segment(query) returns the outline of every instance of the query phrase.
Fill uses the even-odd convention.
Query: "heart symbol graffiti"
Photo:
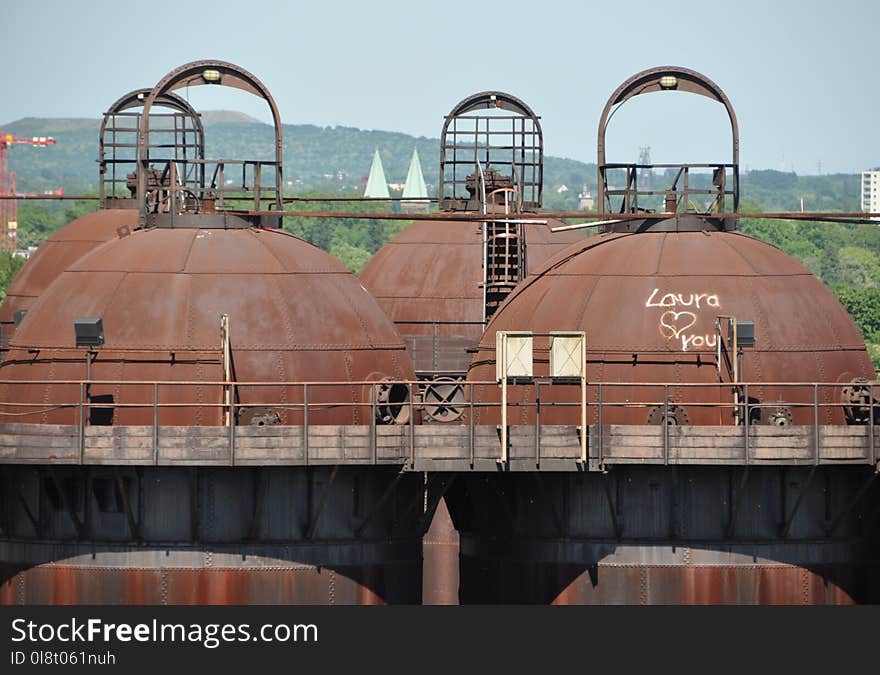
[[[666,311],[661,315],[660,322],[660,326],[661,334],[668,339],[673,338],[679,338],[684,331],[696,324],[697,318],[693,312],[685,311],[680,312],[670,311]]]

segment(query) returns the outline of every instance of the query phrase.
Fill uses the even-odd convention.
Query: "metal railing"
[[[250,201],[252,210],[259,212],[265,208],[264,202],[268,202],[270,209],[281,209],[281,200],[276,173],[281,170],[277,162],[266,160],[218,160],[190,158],[178,160],[160,161],[152,167],[159,174],[155,184],[147,185],[145,199],[150,213],[210,212],[210,210],[233,210],[226,202]]]
[[[738,165],[724,163],[702,164],[660,164],[608,163],[599,168],[600,178],[604,186],[605,204],[599,205],[610,212],[631,213],[648,208],[669,213],[687,212],[720,214],[727,211],[726,201],[729,197],[735,212],[738,208],[739,180]],[[639,172],[662,169],[675,171],[668,187],[657,189],[639,186]],[[624,171],[626,188],[614,188],[610,186],[610,173]],[[706,187],[699,187],[691,182],[694,169],[698,172],[710,170],[712,174],[697,183],[707,183]],[[668,176],[662,174],[653,176],[659,182],[668,183]],[[708,204],[695,204],[693,198],[710,198]],[[614,198],[620,198],[619,206],[614,204]]]
[[[90,424],[93,410],[110,410],[117,414],[133,410],[149,410],[150,427],[154,463],[158,463],[159,440],[163,427],[186,426],[186,415],[201,410],[217,410],[217,420],[228,419],[228,424],[191,424],[195,427],[227,428],[230,464],[236,464],[236,431],[246,425],[236,423],[242,411],[257,408],[295,412],[298,424],[281,424],[300,428],[304,463],[309,464],[310,427],[345,424],[347,420],[369,428],[370,462],[377,463],[377,435],[383,419],[399,419],[407,429],[399,435],[411,463],[415,463],[417,414],[424,407],[417,394],[428,381],[300,382],[58,380],[2,380],[0,388],[14,394],[19,386],[40,385],[40,401],[0,400],[0,425],[16,422],[29,422],[56,411],[73,411],[70,421],[77,431],[80,463],[84,460],[85,430]],[[594,459],[603,466],[607,427],[617,413],[638,409],[660,411],[664,464],[669,464],[672,411],[680,408],[694,413],[704,409],[717,411],[717,423],[702,426],[741,427],[745,463],[750,462],[749,444],[756,410],[790,408],[793,414],[807,409],[812,435],[813,463],[820,464],[822,453],[822,415],[843,418],[843,412],[855,404],[842,399],[843,383],[792,382],[682,383],[634,382],[586,382],[589,396],[585,406],[596,424],[588,425],[582,416],[581,383],[536,378],[508,384],[518,400],[507,399],[508,428],[521,426],[534,428],[535,462],[541,464],[541,430],[549,417],[556,417],[555,424],[574,428],[582,439],[594,428]],[[480,427],[498,427],[502,418],[498,392],[499,383],[492,381],[463,381],[465,414],[461,424],[468,427],[466,435],[471,468],[475,457],[475,435]],[[868,399],[866,416],[869,462],[876,466],[875,432],[878,381],[859,383]],[[161,400],[164,389],[198,387],[204,400],[204,389],[217,388],[216,401]],[[107,386],[120,393],[135,386],[151,393],[116,402],[95,401],[93,391]],[[254,396],[255,389],[281,387],[299,394],[299,400],[283,401],[277,394],[263,398]],[[748,394],[763,389],[792,392],[782,400],[756,401]],[[381,400],[377,392],[393,384],[407,395],[393,400]],[[162,422],[162,411],[183,412],[184,425]],[[349,400],[327,399],[327,391],[343,388]],[[77,391],[77,397],[69,400],[57,395],[59,386]],[[352,386],[366,387],[362,401],[351,400]],[[508,461],[507,448],[502,448],[498,460]],[[244,389],[253,400],[242,401],[240,395]],[[360,412],[369,410],[366,422]],[[631,419],[620,424],[636,426]],[[709,396],[695,394],[709,389]],[[732,420],[749,421],[738,425]]]

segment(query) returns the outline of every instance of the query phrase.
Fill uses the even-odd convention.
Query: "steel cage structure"
[[[439,189],[440,208],[449,211],[482,211],[486,201],[486,194],[498,189],[513,189],[517,193],[512,205],[514,211],[530,211],[540,208],[542,201],[543,167],[543,134],[539,118],[530,107],[518,98],[500,91],[486,91],[469,96],[456,105],[445,118],[441,134]],[[474,113],[484,109],[509,112],[509,115]]]
[[[739,209],[739,129],[736,114],[728,97],[711,79],[693,70],[676,66],[663,66],[641,71],[623,82],[610,96],[602,112],[599,123],[597,145],[598,181],[598,206],[601,213],[632,213],[652,211],[639,205],[639,198],[664,197],[663,210],[668,213],[690,212],[703,212],[690,197],[711,198],[705,213],[727,213],[726,200],[731,199],[734,213]],[[722,104],[725,108],[731,125],[732,147],[731,163],[644,164],[638,163],[608,163],[606,155],[606,133],[611,117],[628,100],[639,95],[660,91],[681,91],[705,96]],[[664,190],[642,189],[638,184],[639,173],[662,168],[672,175],[672,184]],[[624,188],[611,188],[609,173],[624,170],[627,184]],[[692,180],[692,170],[712,170],[711,184],[707,185]],[[613,197],[620,197],[619,209],[612,204]]]
[[[133,182],[128,173],[136,175],[138,164],[138,135],[141,113],[133,109],[142,107],[151,89],[141,88],[130,92],[116,100],[104,114],[99,132],[99,196],[101,208],[136,207],[137,200],[129,194]],[[146,142],[153,154],[153,161],[186,163],[190,160],[204,160],[205,135],[201,117],[184,98],[169,92],[156,98],[156,107],[170,109],[170,113],[153,112],[154,121],[163,123],[150,125],[152,132]],[[193,164],[189,175],[182,180],[193,189],[198,189],[204,185],[203,165]]]
[[[240,66],[217,60],[202,60],[186,64],[170,72],[157,83],[145,100],[139,125],[137,192],[141,201],[141,224],[146,226],[183,227],[193,226],[187,215],[216,215],[219,227],[249,227],[255,224],[280,227],[280,217],[248,216],[224,212],[234,210],[226,202],[244,199],[250,202],[253,212],[283,210],[282,177],[283,145],[280,113],[272,95],[260,80]],[[181,88],[205,85],[220,85],[242,90],[265,100],[271,111],[274,127],[274,160],[226,160],[194,159],[178,162],[165,162],[161,170],[151,167],[149,142],[150,134],[150,111],[161,97]],[[184,177],[189,176],[194,165],[197,172],[205,176],[204,184],[194,189],[185,184]],[[269,180],[264,180],[264,172],[271,174]]]

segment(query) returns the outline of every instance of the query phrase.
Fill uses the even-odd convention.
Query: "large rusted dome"
[[[849,382],[858,377],[873,377],[872,365],[856,325],[830,291],[800,263],[769,244],[738,232],[709,231],[609,233],[591,237],[565,250],[519,286],[491,320],[468,373],[469,380],[495,380],[495,332],[500,330],[551,331],[586,331],[587,341],[587,377],[591,382],[719,382],[715,361],[716,316],[727,315],[755,321],[756,348],[746,350],[741,382]],[[686,405],[688,401],[718,401],[722,387],[698,390],[672,386],[669,396],[685,407],[690,423],[715,424],[732,421],[717,409]],[[812,387],[794,389],[769,386],[753,386],[748,395],[758,402],[812,402]],[[604,401],[662,400],[661,388],[618,387],[606,389]],[[608,408],[605,423],[646,424],[645,408]],[[535,374],[548,375],[547,340],[535,339]],[[572,423],[574,412],[550,408],[542,413],[542,421]],[[577,400],[577,394],[563,386],[545,391],[542,400]],[[822,403],[840,403],[839,392],[826,387],[819,392]],[[841,409],[825,408],[822,413],[825,423],[842,422]],[[481,387],[482,400],[496,400],[498,387]],[[534,401],[532,387],[519,387],[514,397]],[[793,409],[795,420],[808,423],[810,409]],[[589,421],[595,422],[595,407]]]
[[[5,299],[0,309],[0,322],[12,321],[16,312],[29,309],[38,296],[66,269],[74,262],[98,246],[117,237],[117,230],[122,227],[135,228],[138,223],[138,212],[134,209],[115,209],[111,208],[87,214],[70,222],[52,235],[41,244],[36,252],[27,262],[16,276],[9,288]]]
[[[136,232],[101,246],[66,269],[35,303],[13,337],[0,373],[1,380],[80,380],[86,376],[85,349],[75,347],[74,320],[86,317],[102,317],[106,344],[98,349],[91,368],[92,379],[122,381],[164,380],[193,382],[222,380],[220,314],[229,314],[233,378],[239,382],[352,382],[351,386],[309,389],[310,423],[366,423],[370,411],[349,405],[370,400],[369,389],[357,381],[414,377],[398,333],[357,279],[332,257],[311,244],[277,229],[177,229],[155,228]],[[58,408],[57,404],[77,401],[79,394],[75,385],[8,384],[0,386],[0,399],[7,401],[38,401],[41,412],[17,418],[22,422],[76,423],[76,408]],[[220,424],[221,410],[198,405],[222,401],[220,385],[160,386],[161,403],[185,402],[194,406],[160,410],[160,424]],[[297,423],[302,414],[282,406],[302,402],[302,387],[241,387],[237,391],[238,403],[272,402],[283,423]],[[92,385],[91,401],[143,404],[152,400],[151,386]],[[116,408],[111,421],[115,424],[150,424],[153,418],[150,408]],[[310,409],[320,402],[349,404],[344,406]]]
[[[443,222],[415,221],[383,246],[369,262],[361,274],[361,280],[387,314],[399,327],[403,334],[431,334],[432,326],[408,322],[474,322],[463,326],[439,325],[438,334],[458,333],[478,337],[483,332],[480,323],[483,318],[482,272],[483,244],[481,223],[462,221]],[[526,272],[534,271],[555,254],[583,236],[572,231],[553,233],[549,228],[564,225],[558,221],[552,221],[547,225],[524,225],[526,242]]]

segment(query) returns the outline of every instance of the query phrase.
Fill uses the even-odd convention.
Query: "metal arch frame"
[[[106,170],[106,157],[104,136],[109,119],[113,116],[130,109],[143,106],[152,89],[148,88],[141,88],[129,92],[118,99],[110,106],[103,116],[99,131],[99,176],[103,176]],[[169,92],[156,98],[155,105],[178,111],[191,119],[197,136],[197,151],[199,159],[204,159],[205,135],[201,117],[185,99],[173,93]],[[100,208],[106,208],[107,197],[103,180],[99,180],[99,190]],[[132,162],[137,166],[137,156]],[[136,149],[140,149],[140,143]]]
[[[611,117],[618,107],[631,98],[641,94],[663,91],[681,91],[702,95],[721,103],[726,108],[731,126],[732,138],[732,162],[735,173],[738,177],[739,157],[739,126],[733,106],[723,90],[709,78],[699,72],[679,66],[661,66],[642,71],[634,75],[619,85],[609,98],[603,110],[599,122],[597,144],[598,184],[597,199],[601,213],[606,211],[605,198],[605,187],[602,178],[602,170],[607,166],[605,141],[607,126]],[[677,80],[676,87],[669,89],[660,86],[660,79],[665,76],[674,76]],[[738,210],[739,187],[738,178],[735,183],[734,210]]]
[[[223,86],[240,89],[265,100],[271,110],[275,134],[275,167],[276,207],[279,211],[283,209],[282,190],[282,164],[283,156],[281,119],[278,107],[266,86],[255,76],[240,66],[220,60],[200,60],[185,64],[169,72],[157,83],[145,100],[138,130],[138,195],[144,195],[146,186],[146,170],[149,166],[149,113],[160,97],[167,95],[178,89],[191,86],[212,85]],[[208,70],[217,70],[221,76],[217,82],[206,81],[203,77],[203,73]],[[142,206],[142,216],[146,215]]]
[[[496,108],[513,112],[531,120],[538,140],[537,149],[538,178],[537,183],[538,191],[536,207],[541,208],[543,193],[543,132],[540,122],[540,116],[536,114],[532,108],[519,98],[505,92],[494,90],[485,90],[471,95],[460,101],[444,118],[440,140],[439,201],[442,205],[445,195],[444,191],[445,185],[446,143],[448,129],[450,122],[459,116],[475,110]]]

